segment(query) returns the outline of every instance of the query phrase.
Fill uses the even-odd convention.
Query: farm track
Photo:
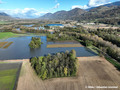
[[[21,74],[19,78],[17,90],[116,90],[120,90],[120,72],[116,70],[116,68],[106,60],[97,56],[98,57],[84,57],[78,58],[79,60],[79,66],[78,75],[76,77],[64,78],[55,78],[47,80],[42,81],[35,73],[31,67],[29,61],[27,60],[25,61],[24,59],[21,71]],[[115,88],[109,89],[99,89],[93,88],[95,89],[84,88],[87,86],[118,86],[118,88],[116,89]]]

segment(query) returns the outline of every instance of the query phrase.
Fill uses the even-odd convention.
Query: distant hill
[[[116,1],[118,2],[109,3],[109,4],[102,5],[100,6],[105,6],[109,7],[114,6],[120,6],[120,1]],[[91,7],[93,8],[85,9],[88,11],[92,9],[96,8],[98,7]]]
[[[58,20],[62,20],[71,19],[72,17],[76,17],[86,12],[85,10],[78,8],[74,8],[76,9],[73,9],[69,11],[63,11],[65,10],[59,11],[58,12],[51,14],[53,13],[48,13],[44,15],[41,17],[39,18],[42,19],[47,19]]]
[[[115,2],[103,5],[104,6],[120,6],[120,1],[116,1],[118,2]]]
[[[3,12],[0,12],[0,20],[9,20],[14,19],[12,17],[7,14]]]
[[[9,15],[3,12],[0,12],[0,16],[9,16]]]
[[[74,17],[71,19],[75,20],[84,21],[82,20],[89,21],[103,18],[120,18],[120,6],[113,6],[109,7],[105,6],[102,6],[92,9],[89,11],[77,17]]]

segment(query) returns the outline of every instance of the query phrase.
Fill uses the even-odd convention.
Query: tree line
[[[74,39],[79,41],[86,46],[93,45],[97,47],[102,51],[105,53],[106,53],[110,56],[115,59],[119,62],[120,62],[120,48],[115,45],[116,44],[111,43],[112,41],[111,39],[111,42],[104,40],[102,40],[104,39],[98,36],[94,34],[96,33],[93,33],[88,30],[76,28],[76,30],[72,29],[71,30],[70,28],[68,33],[68,29],[64,28],[59,31],[62,32],[63,30],[63,34],[68,35],[70,37],[76,38]],[[115,31],[108,30],[109,33],[111,33]],[[106,30],[102,30],[105,32],[106,32]],[[120,44],[118,42],[117,40],[117,44]],[[120,29],[116,30],[119,31],[119,30]],[[59,39],[59,36],[58,37]]]

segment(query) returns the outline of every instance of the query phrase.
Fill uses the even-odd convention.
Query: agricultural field
[[[0,42],[0,48],[1,48],[6,44],[9,42]]]
[[[46,46],[48,47],[46,48],[52,48],[65,47],[84,47],[80,44],[50,44]]]
[[[17,84],[17,80],[19,75],[19,71],[20,69],[21,63],[14,63],[4,62],[0,62],[0,90],[15,90]]]
[[[0,48],[4,48],[5,49],[9,47],[13,42],[0,42]]]
[[[1,25],[6,24],[10,24],[12,22],[4,21],[0,21],[0,23]]]
[[[8,44],[3,47],[5,49],[9,47],[13,42],[8,42],[10,43],[6,43]]]
[[[17,90],[120,90],[120,72],[116,70],[116,68],[106,60],[105,59],[98,56],[94,57],[79,57],[79,66],[78,75],[75,77],[55,78],[46,80],[42,80],[36,75],[34,71],[30,65],[29,60],[24,61],[22,67],[20,77],[18,83],[18,85]],[[104,86],[108,87],[108,89],[104,88],[100,89],[97,89],[97,86],[103,87]],[[110,86],[115,86],[115,88],[110,89]],[[95,88],[93,89],[87,88],[91,86]]]

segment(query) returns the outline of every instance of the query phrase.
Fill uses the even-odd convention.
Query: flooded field
[[[40,48],[36,49],[30,49],[28,45],[30,43],[32,36],[21,36],[23,37],[19,37],[9,38],[5,40],[0,40],[0,42],[13,42],[12,45],[11,44],[8,48],[4,49],[0,48],[0,60],[4,60],[17,59],[26,59],[36,56],[43,56],[49,54],[47,53],[54,54],[58,52],[65,52],[67,50],[69,51],[73,49],[77,52],[76,53],[77,57],[84,57],[90,56],[94,56],[98,55],[93,52],[89,50],[84,47],[60,47],[56,48],[52,47],[53,48],[47,48],[47,45],[54,44],[75,44],[78,42],[47,42],[47,40],[46,36],[33,36],[36,37],[40,37],[42,42],[43,42],[43,43]]]

